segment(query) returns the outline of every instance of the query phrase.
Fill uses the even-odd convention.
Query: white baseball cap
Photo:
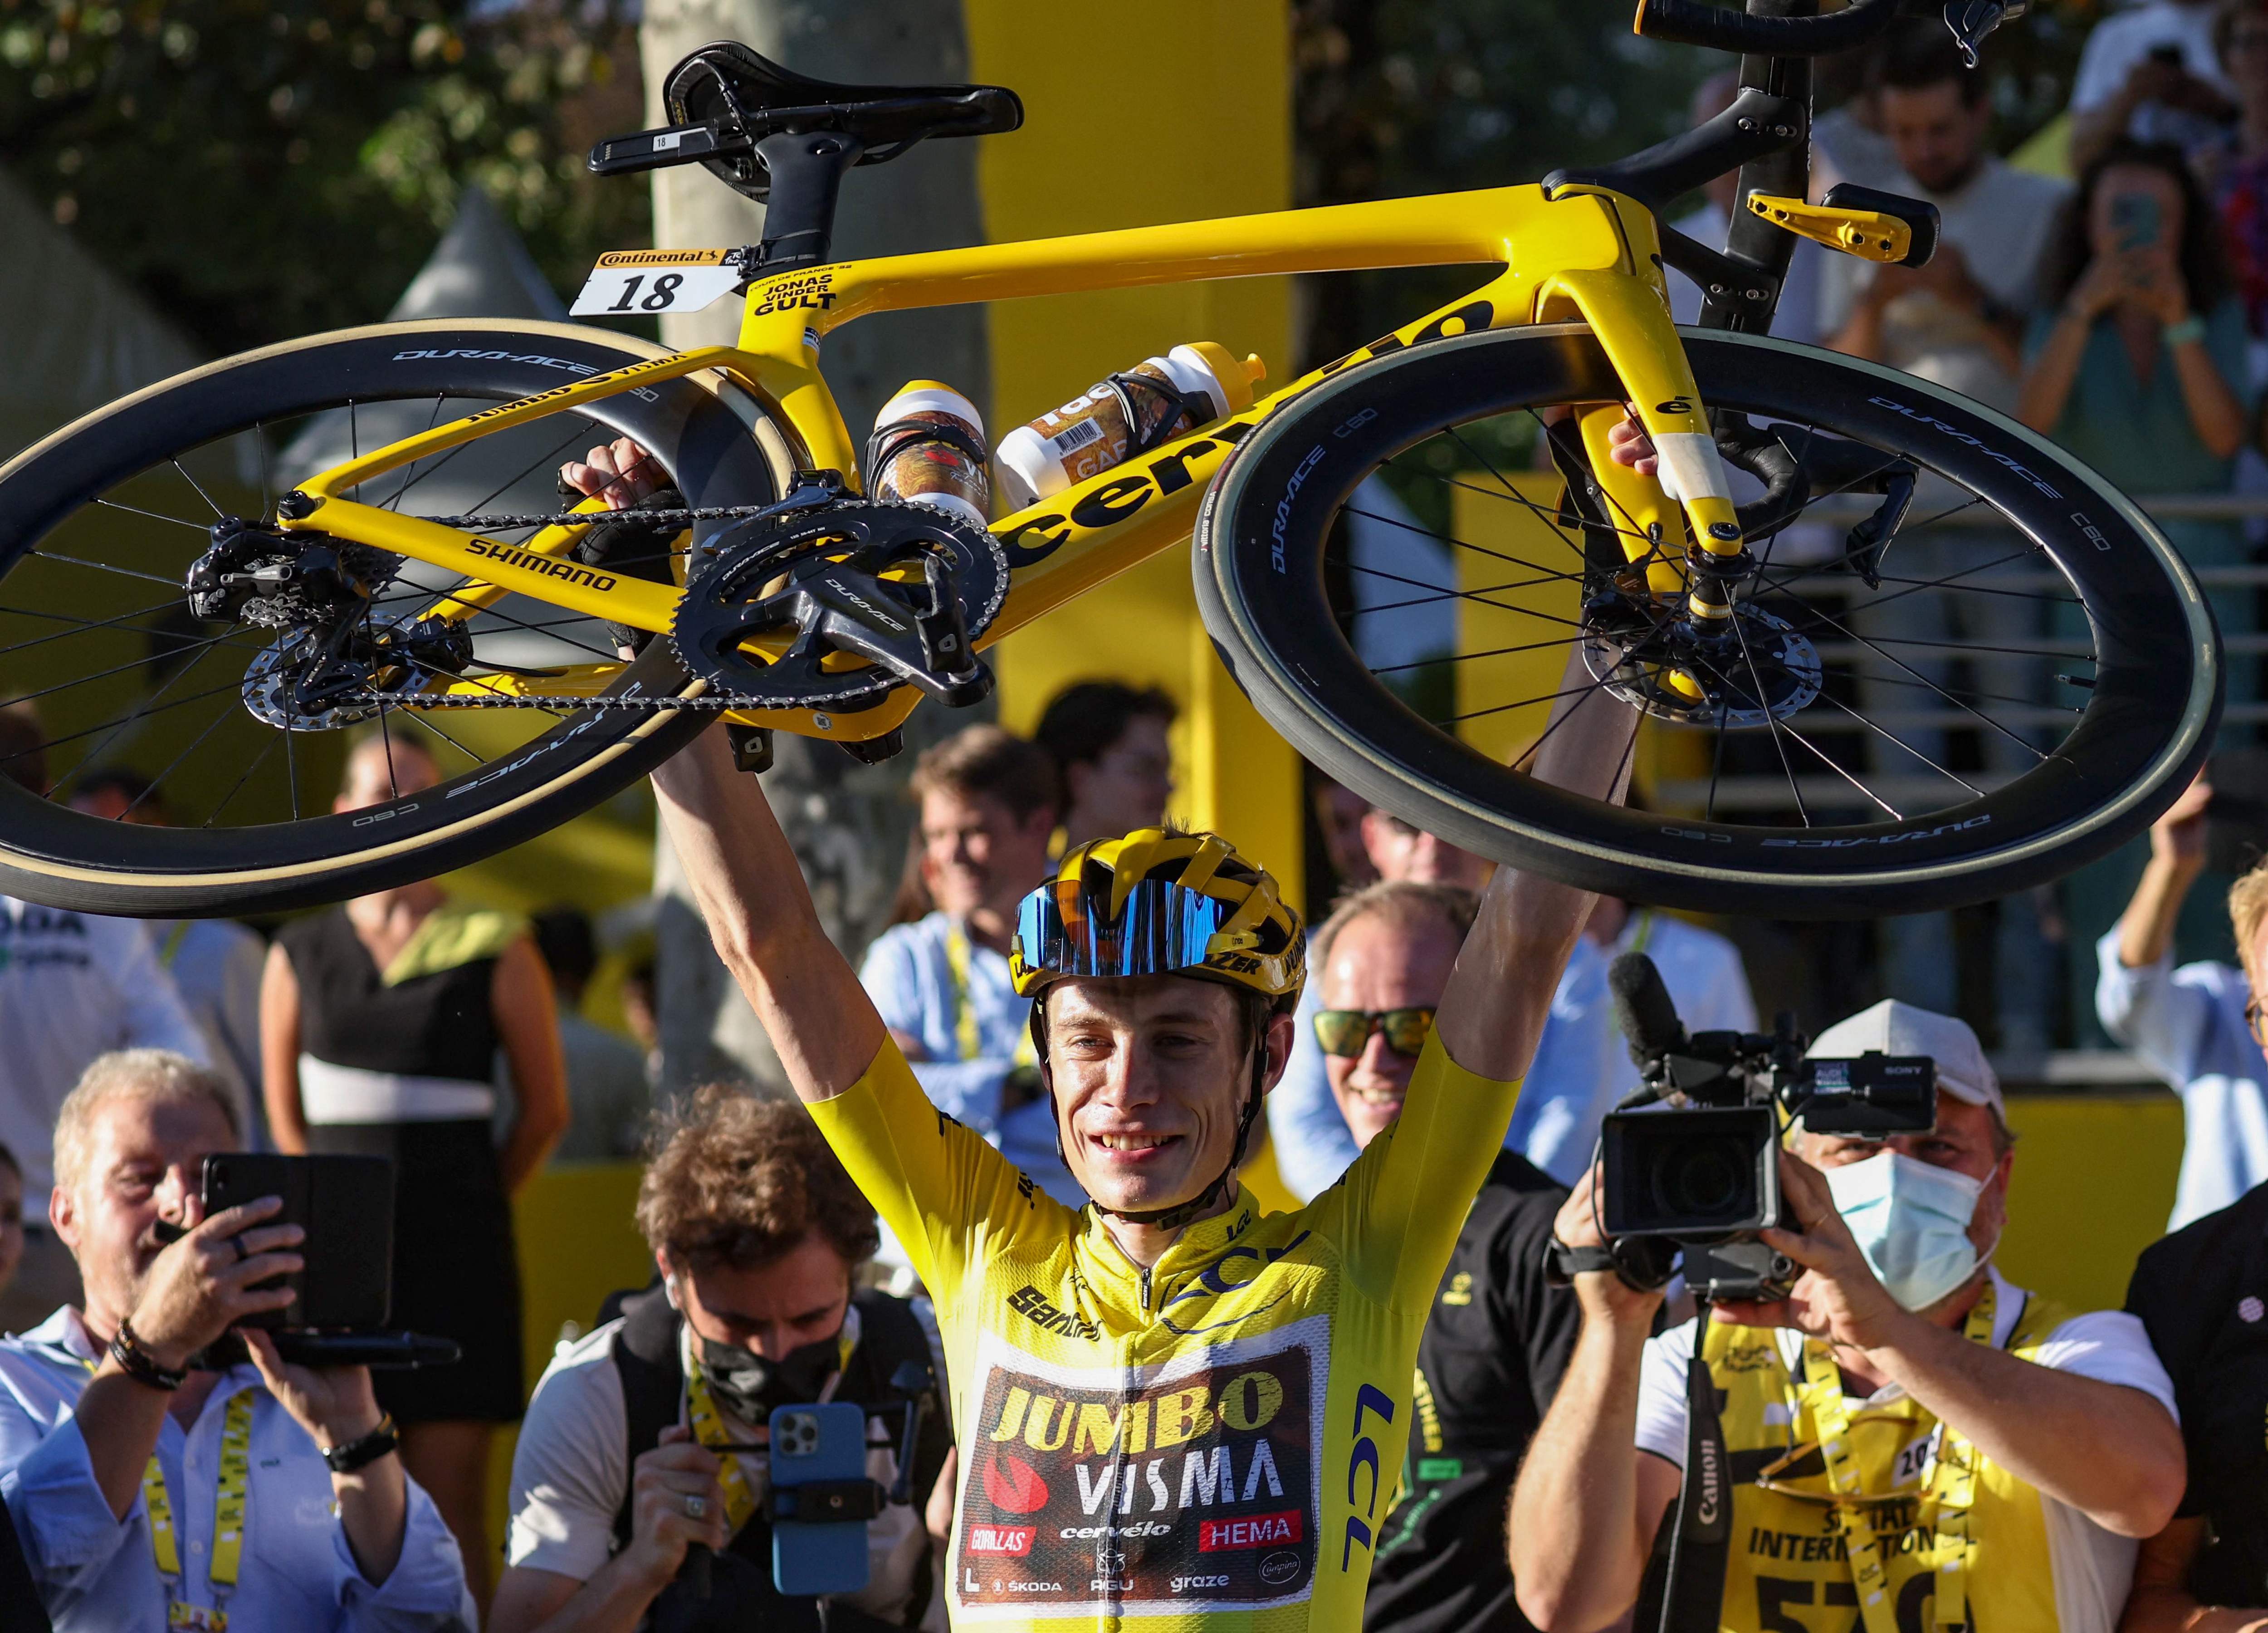
[[[2005,1104],[2000,1085],[1972,1028],[1958,1019],[1891,999],[1879,1003],[1827,1028],[1811,1042],[1808,1057],[1852,1057],[1871,1050],[1895,1056],[1927,1056],[1933,1060],[1939,1088],[1970,1104],[1989,1107],[2005,1119]]]

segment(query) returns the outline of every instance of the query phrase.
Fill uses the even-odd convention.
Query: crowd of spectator
[[[659,1082],[652,960],[616,971],[626,1037],[586,1018],[601,945],[578,908],[507,915],[416,882],[260,931],[223,920],[134,921],[0,902],[0,1601],[22,1576],[63,1627],[493,1626],[508,1633],[650,1625],[943,1628],[959,1476],[934,1289],[802,1107],[718,1084],[668,1104]],[[1707,1309],[1602,1254],[1601,1120],[1638,1085],[1607,980],[1617,955],[1646,953],[1690,1029],[1755,1031],[1758,1009],[1733,940],[1640,901],[1598,898],[1555,982],[1510,1123],[1435,1289],[1415,1359],[1416,1438],[1375,1535],[1365,1623],[1375,1630],[1590,1627],[1656,1617],[1662,1593],[1719,1594],[1697,1614],[1762,1633],[1802,1606],[1849,1614],[1886,1596],[1899,1627],[1970,1624],[2132,1630],[2250,1625],[2268,1593],[2260,1420],[2268,1291],[2268,870],[2228,892],[2237,962],[2176,961],[2177,922],[2205,869],[2207,780],[2155,824],[2139,886],[2108,864],[2001,904],[1993,926],[1997,1044],[2021,1056],[2057,1036],[2054,940],[2069,945],[2096,1026],[2182,1095],[2187,1138],[2169,1234],[2141,1256],[2124,1311],[2072,1311],[2015,1285],[1996,1267],[2016,1151],[2001,1084],[1962,1008],[1949,915],[1881,925],[1878,1004],[1820,1034],[1814,1053],[1928,1054],[1937,1063],[1938,1127],[1874,1141],[1793,1130],[1779,1162],[1794,1290],[1777,1304]],[[2065,180],[1996,155],[1991,65],[1967,64],[1935,25],[1896,35],[1817,129],[1818,186],[1846,179],[1928,200],[1943,222],[1938,255],[1913,270],[1799,249],[1777,329],[1934,381],[2029,423],[2137,497],[2228,491],[2261,450],[2268,355],[2268,0],[2145,0],[2094,30],[2073,86]],[[1167,821],[1175,705],[1164,692],[1094,679],[1056,695],[1028,737],[979,725],[923,752],[895,921],[865,949],[858,979],[927,1100],[1067,1209],[1091,1200],[1064,1141],[1042,1026],[1009,960],[1027,900],[1065,854]],[[1266,1166],[1298,1204],[1328,1197],[1400,1121],[1495,870],[1483,859],[1311,778],[1316,876],[1334,879],[1281,1058],[1262,1040]],[[284,1296],[254,1285],[299,1265],[300,1237],[259,1206],[203,1216],[202,1159],[240,1149],[382,1155],[395,1166],[393,1320],[461,1346],[458,1365],[403,1372],[297,1367],[239,1323]],[[644,1161],[636,1217],[655,1269],[526,1387],[512,1201],[549,1162]],[[773,1406],[823,1399],[872,1414],[868,1472],[894,1496],[869,1527],[872,1586],[820,1608],[777,1592],[759,1439]],[[2019,597],[1869,614],[1867,635],[2007,648],[2036,633]],[[431,754],[400,735],[357,742],[333,808],[349,812],[440,781]],[[127,823],[169,821],[160,793],[129,769],[77,776],[71,805]],[[2161,524],[2193,567],[2251,566],[2242,525],[2191,517]],[[37,715],[0,705],[0,771],[48,793]],[[487,1524],[492,1431],[517,1421],[506,1535]],[[1730,1520],[1695,1518],[1695,1455],[1726,1460]],[[2257,628],[2253,587],[2215,578],[2205,588],[2225,634]],[[1677,229],[1721,243],[1735,201],[1728,178]],[[1666,1540],[1693,1528],[1704,1588],[1664,1578]],[[913,1400],[931,1409],[904,1479],[892,1432]],[[1954,569],[1949,543],[1920,541],[1901,566],[1925,577]],[[1730,105],[1729,74],[1700,87],[1696,123]],[[2231,696],[2256,697],[2257,663],[2237,654]]]

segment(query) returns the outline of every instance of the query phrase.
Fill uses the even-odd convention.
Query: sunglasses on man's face
[[[1326,1055],[1351,1058],[1361,1056],[1373,1032],[1382,1033],[1388,1048],[1407,1057],[1419,1055],[1437,1014],[1433,1007],[1411,1007],[1377,1011],[1350,1010],[1326,1010],[1317,1012],[1313,1020],[1317,1043]]]

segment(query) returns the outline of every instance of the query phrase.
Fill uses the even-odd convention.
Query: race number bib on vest
[[[1271,1333],[1221,1345],[1157,1369],[1074,1369],[1050,1365],[989,1336],[982,1356],[983,1394],[965,1457],[953,1594],[956,1619],[982,1620],[1071,1614],[1115,1617],[1255,1610],[1306,1600],[1314,1589],[1329,1320],[1318,1316]]]
[[[601,256],[570,310],[576,316],[631,316],[696,311],[739,291],[747,276],[742,249],[688,249],[613,252]]]

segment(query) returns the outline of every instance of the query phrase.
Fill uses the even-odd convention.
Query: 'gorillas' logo
[[[1049,1489],[1038,1472],[1024,1460],[1006,1453],[998,1453],[983,1469],[983,1484],[985,1496],[995,1507],[1007,1513],[1026,1514],[1040,1511],[1049,1502]]]

